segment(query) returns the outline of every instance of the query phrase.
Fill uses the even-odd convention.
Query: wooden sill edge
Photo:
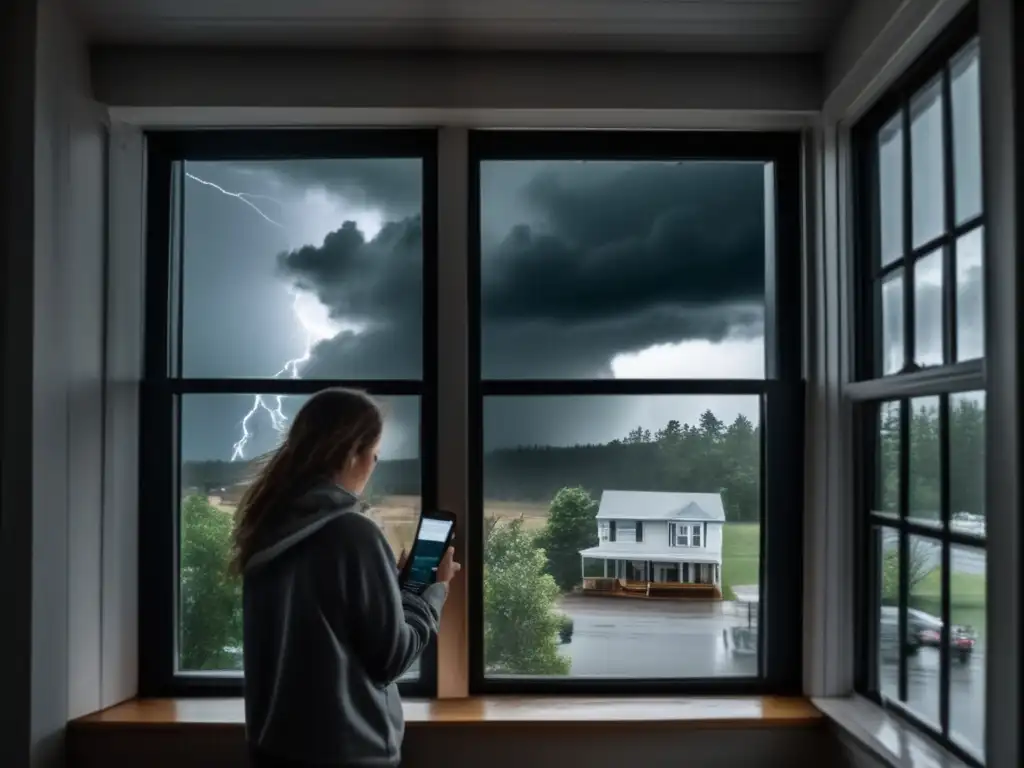
[[[408,727],[437,726],[602,726],[639,727],[662,726],[724,729],[813,726],[823,722],[823,715],[808,699],[797,697],[564,697],[492,696],[439,700],[407,700],[403,703]],[[112,729],[237,729],[245,726],[242,699],[192,699],[135,699],[74,720],[68,725],[75,730]]]

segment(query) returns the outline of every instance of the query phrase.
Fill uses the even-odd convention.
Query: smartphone
[[[432,510],[421,513],[415,539],[399,578],[402,589],[420,595],[429,586],[435,582],[437,569],[454,536],[455,518],[453,513],[441,510]]]

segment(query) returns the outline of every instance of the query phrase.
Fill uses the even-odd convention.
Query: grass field
[[[954,570],[950,574],[950,610],[952,623],[959,625],[970,625],[981,635],[985,634],[986,595],[986,574],[958,572]],[[941,616],[941,569],[936,568],[917,584],[909,600],[910,606],[937,616]]]
[[[732,585],[757,585],[759,581],[760,541],[760,527],[758,523],[726,523],[723,527],[722,578],[723,597],[728,600],[735,600],[735,595],[732,591]]]

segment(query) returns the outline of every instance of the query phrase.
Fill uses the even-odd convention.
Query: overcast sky
[[[761,163],[549,162],[487,161],[481,167],[483,374],[495,378],[762,378],[764,371],[764,314],[767,168]],[[419,378],[421,374],[422,305],[421,166],[415,158],[187,164],[184,201],[184,375],[190,377],[272,377],[292,362],[302,378]],[[656,431],[670,419],[693,423],[708,408],[726,422],[743,413],[758,422],[755,397],[663,397],[507,399],[488,403],[485,416],[485,447],[607,442],[639,425]],[[231,458],[254,398],[234,395],[192,396],[183,407],[182,439],[184,459]],[[977,230],[960,240],[956,265],[960,359],[981,353],[981,232]],[[978,138],[970,122],[957,117],[963,104],[977,109],[976,66],[954,82],[954,134],[966,149],[957,149],[957,219],[967,218],[980,194],[980,176],[969,171]],[[925,364],[941,361],[941,259],[919,261],[916,272],[917,360]],[[273,415],[277,398],[267,398],[245,424],[251,436],[243,451],[246,458],[271,448],[301,399],[284,397],[280,416]],[[922,96],[913,111],[915,190],[935,175],[926,164],[939,147],[933,100]],[[418,403],[412,398],[389,401],[390,419],[383,457],[416,455]],[[893,364],[902,358],[901,295],[895,282],[882,292],[884,357]],[[935,212],[924,203],[915,205],[914,230],[927,229]],[[897,198],[899,179],[882,174],[883,195]]]

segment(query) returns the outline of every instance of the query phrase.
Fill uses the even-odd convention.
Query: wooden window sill
[[[408,700],[403,703],[409,728],[437,725],[604,726],[611,724],[630,726],[670,725],[676,727],[749,729],[754,728],[815,726],[822,722],[823,714],[806,699],[795,697],[623,697],[493,696],[438,700]],[[194,699],[137,699],[75,720],[71,724],[72,730],[115,729],[204,729],[209,728],[240,729],[245,724],[242,699]]]

